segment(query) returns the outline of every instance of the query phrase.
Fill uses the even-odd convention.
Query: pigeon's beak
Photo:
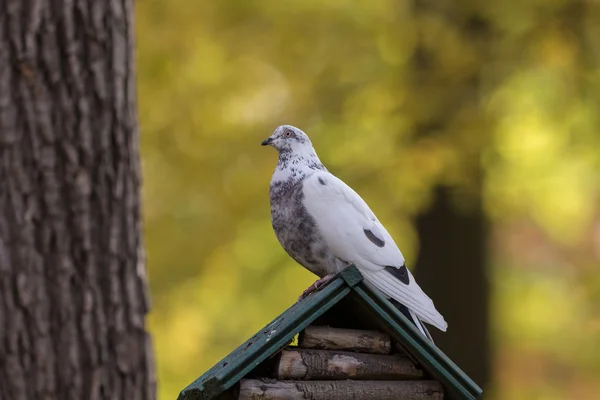
[[[260,143],[262,144],[260,145],[264,146],[271,145],[271,144],[273,141],[274,140],[270,137]]]

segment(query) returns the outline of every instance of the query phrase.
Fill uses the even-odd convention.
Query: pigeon
[[[278,152],[278,161],[270,183],[270,201],[272,226],[278,240],[286,252],[298,263],[321,278],[304,292],[302,298],[321,286],[348,265],[355,264],[367,283],[379,290],[399,308],[425,337],[432,339],[423,322],[430,324],[443,331],[447,330],[447,324],[443,317],[436,309],[432,300],[423,292],[406,266],[403,255],[390,235],[363,199],[350,187],[327,170],[317,155],[309,138],[302,130],[290,125],[282,125],[275,129],[272,135],[260,144],[264,146],[273,146]]]

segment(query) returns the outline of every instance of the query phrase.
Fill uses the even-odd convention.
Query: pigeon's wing
[[[436,309],[432,301],[422,290],[404,264],[404,257],[390,235],[365,202],[352,188],[330,173],[318,171],[303,181],[303,203],[307,211],[314,219],[328,247],[338,258],[355,264],[368,281],[388,296],[400,302],[412,310],[424,321],[431,324],[444,331],[447,327],[447,323]]]

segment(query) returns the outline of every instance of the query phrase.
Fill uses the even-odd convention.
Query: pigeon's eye
[[[284,137],[291,137],[292,135],[291,131],[286,131],[284,135],[286,136]]]

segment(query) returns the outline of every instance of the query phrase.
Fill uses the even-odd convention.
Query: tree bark
[[[443,390],[441,384],[436,381],[354,381],[350,380],[342,381],[272,381],[244,379],[240,383],[240,389],[239,400],[343,400],[351,399],[356,400],[443,400]]]
[[[419,369],[406,357],[402,356],[345,352],[321,350],[296,349],[298,350],[282,350],[277,369],[277,379],[366,379],[383,380],[406,379],[417,379],[423,377],[423,371]]]
[[[144,319],[149,307],[141,233],[140,204],[140,170],[133,62],[133,1],[4,0],[0,4],[0,397],[4,400],[69,399],[154,399],[155,387],[151,346]]]
[[[347,350],[368,353],[372,353],[389,354],[391,350],[391,341],[390,336],[382,332],[334,328],[326,326],[308,326],[301,334],[299,340],[299,347],[308,348],[316,348],[336,350]]]

